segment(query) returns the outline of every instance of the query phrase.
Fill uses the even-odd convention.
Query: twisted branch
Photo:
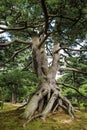
[[[74,87],[69,85],[62,82],[56,82],[57,85],[62,85],[68,88],[74,89],[74,90],[82,96],[86,98],[87,98],[87,96],[86,96],[80,92],[77,88]]]
[[[58,71],[73,71],[78,73],[87,74],[86,70],[85,72],[78,69],[66,67],[62,67],[58,69],[60,70]]]
[[[10,41],[12,42],[0,43],[0,46],[5,47],[3,46],[8,46],[16,42],[19,43],[21,43],[31,45],[32,43],[32,42],[20,40],[19,39],[15,39],[15,40]]]
[[[27,46],[19,49],[20,50],[15,51],[13,55],[11,57],[6,63],[8,62],[15,57],[17,56],[15,55],[17,55],[21,52],[30,47],[30,45]]]

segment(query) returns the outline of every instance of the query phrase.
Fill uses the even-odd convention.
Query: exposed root
[[[16,109],[18,110],[25,107],[28,103],[26,103],[21,106]]]
[[[18,110],[25,107],[29,102],[33,96],[38,90],[38,87],[37,90],[31,94],[30,95],[28,98],[28,101],[26,103],[16,109]]]
[[[45,83],[45,87],[39,89],[32,97],[28,104],[26,109],[25,110],[24,115],[23,115],[27,120],[24,124],[23,126],[24,130],[26,130],[26,125],[32,120],[36,118],[41,117],[41,119],[45,120],[45,119],[48,115],[50,112],[54,112],[53,113],[57,111],[59,107],[60,107],[67,112],[68,112],[69,115],[73,118],[74,118],[74,111],[72,106],[68,99],[62,96],[59,89],[54,88],[56,87],[50,89],[50,91],[47,85]]]
[[[24,130],[26,130],[26,126],[30,121],[34,119],[42,116],[42,114],[38,114],[34,116],[33,116],[24,123],[23,126]]]

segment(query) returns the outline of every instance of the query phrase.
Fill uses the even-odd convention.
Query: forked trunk
[[[53,58],[52,65],[49,67],[48,68],[47,56],[44,48],[39,48],[39,39],[37,35],[33,37],[33,44],[32,48],[33,52],[33,67],[35,72],[38,77],[42,77],[42,81],[41,82],[38,86],[36,91],[32,96],[29,101],[23,115],[27,120],[28,118],[28,122],[34,118],[39,117],[39,116],[43,118],[41,119],[45,119],[48,114],[48,113],[57,111],[60,106],[63,109],[70,114],[73,119],[74,117],[74,111],[72,106],[68,99],[67,99],[61,95],[61,91],[60,90],[56,84],[55,78],[57,70],[58,70],[59,59],[59,55],[58,53],[59,47],[58,45],[54,46],[53,53]]]

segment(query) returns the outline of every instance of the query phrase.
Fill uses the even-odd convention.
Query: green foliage
[[[20,101],[20,100],[23,101],[23,99],[28,97],[30,93],[34,91],[37,83],[38,83],[39,79],[35,76],[35,74],[27,72],[28,71],[13,70],[14,71],[4,72],[6,73],[1,73],[0,80],[0,85],[1,93],[3,89],[4,100],[8,101],[12,99],[11,98],[12,92],[15,92],[17,95],[17,100]]]
[[[82,83],[84,84],[80,86],[79,90],[85,95],[87,95],[87,80],[86,83]]]
[[[78,63],[78,68],[81,68],[81,70],[86,71],[87,69],[87,65],[85,64],[80,63],[79,65]]]
[[[69,85],[70,87],[74,87],[75,88],[79,91],[85,96],[87,95],[87,76],[85,75],[84,77],[83,74],[79,74],[74,72],[75,73],[71,72],[69,72],[67,73],[58,80],[59,81],[64,82],[64,83]],[[67,88],[62,85],[60,87],[62,90],[62,94],[68,98],[73,101],[80,102],[85,102],[86,98],[82,96],[73,89],[67,87]]]

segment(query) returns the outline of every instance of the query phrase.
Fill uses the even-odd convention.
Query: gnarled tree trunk
[[[24,117],[30,121],[31,120],[36,117],[41,116],[43,120],[44,119],[45,119],[49,112],[54,112],[59,109],[57,108],[60,107],[69,113],[69,116],[70,114],[73,119],[74,117],[74,111],[72,106],[68,99],[67,99],[61,95],[61,91],[60,90],[56,84],[55,77],[56,77],[56,73],[58,69],[59,59],[59,55],[58,50],[60,49],[59,46],[60,45],[55,45],[53,51],[53,58],[52,65],[49,67],[48,65],[46,52],[44,48],[45,47],[39,47],[40,44],[39,39],[39,38],[36,34],[33,38],[33,43],[32,47],[33,53],[33,67],[35,72],[37,76],[42,78],[42,80],[39,84],[36,91],[32,96],[28,103],[26,108],[23,114]]]

